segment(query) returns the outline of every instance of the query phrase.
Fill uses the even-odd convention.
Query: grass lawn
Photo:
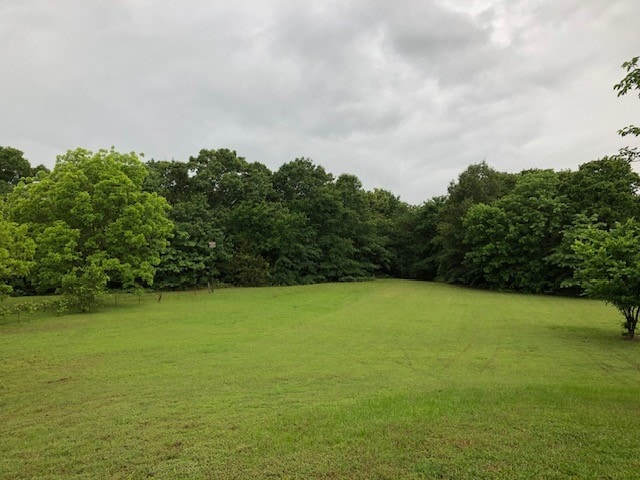
[[[640,479],[640,343],[621,340],[620,316],[614,309],[594,301],[478,291],[438,284],[393,280],[361,283],[165,294],[159,304],[154,295],[139,301],[123,298],[94,314],[0,319],[0,479],[168,479],[332,478],[367,479],[425,478]]]

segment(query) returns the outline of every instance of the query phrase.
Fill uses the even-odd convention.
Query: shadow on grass
[[[563,338],[572,339],[583,341],[588,341],[600,344],[613,344],[628,341],[622,329],[616,330],[614,328],[592,327],[565,325],[554,325],[548,327],[550,330],[555,332]]]

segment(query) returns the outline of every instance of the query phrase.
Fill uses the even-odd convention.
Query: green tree
[[[197,193],[193,187],[190,175],[190,166],[187,162],[171,161],[158,161],[152,160],[145,163],[148,173],[144,183],[144,190],[154,192],[163,197],[173,206],[182,201],[191,201],[193,195]]]
[[[9,211],[11,219],[28,225],[30,233],[37,243],[34,282],[39,291],[78,292],[80,283],[96,292],[108,285],[126,288],[153,283],[155,270],[172,230],[172,222],[167,218],[168,202],[155,193],[143,192],[141,188],[148,171],[135,153],[126,154],[118,153],[113,148],[95,153],[82,149],[70,151],[58,157],[56,165],[50,173],[18,184],[9,197]]]
[[[589,217],[596,215],[599,221],[604,223],[610,228],[617,222],[633,217],[637,217],[640,213],[640,202],[637,193],[640,188],[640,175],[633,170],[631,160],[623,155],[615,155],[592,161],[580,165],[577,171],[568,171],[559,173],[560,181],[558,188],[560,193],[566,196],[572,215],[584,214]]]
[[[389,252],[375,227],[375,220],[367,196],[359,179],[353,174],[342,174],[336,180],[335,187],[341,207],[340,211],[341,217],[339,224],[338,236],[345,239],[353,248],[353,252],[350,257],[351,265],[350,271],[344,272],[341,279],[367,279],[389,267]]]
[[[315,283],[328,281],[325,260],[327,247],[331,246],[331,235],[330,224],[338,209],[338,200],[332,189],[333,176],[322,167],[315,165],[310,159],[298,158],[281,166],[273,175],[273,186],[279,199],[293,215],[300,234],[293,238],[289,251],[278,263],[279,269],[288,269],[290,278],[295,278],[295,283]],[[319,268],[325,262],[325,269]]]
[[[372,191],[366,192],[368,199],[368,207],[380,249],[376,259],[377,273],[388,276],[403,278],[416,278],[415,267],[418,260],[416,253],[416,235],[417,209],[403,201],[397,196],[387,190],[377,188]]]
[[[447,198],[440,211],[440,219],[438,223],[438,234],[435,240],[438,251],[438,277],[450,283],[469,283],[468,272],[464,264],[465,256],[469,250],[469,246],[464,242],[465,234],[463,220],[470,207],[481,202],[488,204],[510,192],[514,186],[516,177],[510,174],[499,172],[492,168],[484,162],[472,165],[459,175],[458,181],[449,185]]]
[[[209,150],[202,149],[196,157],[191,157],[188,163],[189,183],[189,195],[204,195],[208,204],[209,214],[208,228],[218,230],[229,241],[220,246],[225,253],[224,258],[219,258],[220,272],[224,281],[232,284],[248,286],[256,286],[265,284],[271,280],[270,263],[262,254],[272,250],[274,238],[267,238],[267,232],[272,231],[271,215],[278,207],[271,208],[270,204],[277,199],[272,182],[272,172],[263,164],[256,162],[251,163],[240,157],[233,151],[227,149]],[[264,218],[258,212],[266,207]],[[257,228],[258,223],[264,230]]]
[[[39,171],[48,172],[48,170],[42,165],[32,169],[29,161],[23,156],[23,152],[12,147],[6,147],[0,146],[0,194],[5,194],[11,191],[18,183],[21,179],[36,175]]]
[[[633,219],[629,219],[624,222],[618,223],[609,231],[592,226],[585,228],[577,237],[572,247],[577,259],[574,271],[574,278],[581,286],[587,296],[604,301],[616,307],[624,316],[623,326],[629,339],[633,340],[640,310],[640,223]]]
[[[229,250],[231,246],[225,234],[218,226],[206,201],[206,197],[202,194],[195,194],[188,200],[180,201],[172,206],[170,217],[175,226],[173,235],[166,250],[161,256],[161,260],[156,269],[155,286],[161,289],[182,289],[202,287],[220,280],[221,273],[220,268],[223,263],[229,260],[230,256]],[[215,241],[215,246],[209,245]]]
[[[470,284],[487,286],[506,290],[513,290],[540,293],[557,291],[563,278],[561,270],[549,259],[562,239],[562,231],[567,220],[567,205],[565,197],[558,194],[558,175],[550,170],[521,172],[518,177],[516,185],[512,192],[489,204],[476,204],[469,209],[464,219],[465,243],[471,248],[464,258]]]
[[[414,235],[412,243],[414,247],[416,260],[414,265],[416,278],[426,280],[435,280],[438,274],[440,248],[437,240],[438,234],[438,226],[441,216],[443,208],[446,202],[446,197],[442,196],[437,196],[427,201],[415,210],[415,219],[413,231]]]
[[[304,279],[303,283],[330,281],[346,281],[369,278],[374,274],[386,254],[376,234],[374,222],[365,193],[359,180],[353,175],[342,175],[336,180],[320,166],[316,166],[308,159],[301,158],[285,164],[273,175],[274,187],[282,202],[296,218],[304,220],[303,235],[298,239],[296,260],[289,256],[290,267],[298,271],[297,276]]]
[[[275,195],[271,179],[272,172],[264,165],[257,162],[249,163],[243,157],[239,157],[236,152],[226,149],[210,150],[202,149],[196,158],[191,156],[187,165],[190,177],[189,186],[191,193],[201,193],[206,195],[209,206],[216,215],[222,219],[235,207],[243,202],[249,202],[256,203],[266,199],[272,199]]]

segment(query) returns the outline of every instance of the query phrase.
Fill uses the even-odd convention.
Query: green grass
[[[184,478],[189,479],[278,478],[436,478],[640,479],[640,343],[621,340],[618,312],[600,303],[586,300],[495,293],[427,283],[387,280],[364,283],[168,294],[159,303],[149,295],[142,304],[131,298],[92,314],[0,320],[0,479],[60,479]]]

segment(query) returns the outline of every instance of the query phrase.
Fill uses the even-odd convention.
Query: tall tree
[[[210,150],[202,149],[196,157],[190,157],[188,164],[188,170],[190,177],[190,187],[192,191],[205,194],[209,205],[216,214],[224,216],[229,213],[231,209],[243,202],[251,202],[256,203],[274,196],[270,170],[264,165],[257,162],[249,163],[243,157],[239,157],[236,152],[226,149]]]
[[[389,191],[382,189],[375,189],[367,193],[369,208],[378,241],[382,248],[376,260],[378,273],[382,275],[404,278],[416,278],[415,265],[418,259],[415,234],[417,218],[417,209],[411,206]]]
[[[355,175],[343,174],[336,179],[335,187],[342,206],[342,219],[339,224],[340,225],[339,236],[347,240],[354,248],[354,252],[351,258],[353,265],[350,270],[342,277],[350,277],[354,279],[369,278],[389,265],[389,253],[385,246],[376,229],[373,215],[371,211],[367,196],[360,181]]]
[[[464,258],[470,284],[487,286],[507,290],[514,290],[538,293],[557,291],[563,278],[562,272],[549,259],[562,239],[562,231],[568,220],[566,199],[558,194],[558,178],[556,173],[550,170],[522,172],[512,192],[488,205],[483,203],[472,206],[464,217],[465,243],[471,248]]]
[[[225,255],[221,256],[220,271],[223,279],[227,282],[240,285],[262,285],[270,280],[269,263],[258,253],[264,246],[257,245],[260,237],[254,236],[249,243],[236,241],[250,237],[249,233],[241,230],[246,227],[253,228],[246,222],[238,221],[239,212],[255,209],[268,202],[275,200],[276,196],[272,183],[272,172],[263,164],[256,162],[251,163],[240,157],[233,151],[227,149],[209,150],[202,149],[196,157],[191,157],[188,164],[190,195],[205,195],[209,209],[209,227],[219,230],[225,240],[225,244],[220,246]]]
[[[438,234],[436,240],[439,249],[438,276],[445,281],[452,283],[460,282],[468,284],[467,271],[464,263],[465,256],[470,249],[464,241],[465,234],[463,224],[463,219],[471,206],[478,203],[489,203],[509,193],[515,185],[515,175],[499,172],[489,166],[484,162],[472,165],[459,175],[458,181],[449,185],[447,198],[440,212],[441,217],[438,223]]]
[[[415,221],[413,230],[414,236],[413,242],[416,260],[414,265],[415,277],[424,280],[435,280],[438,274],[440,251],[438,241],[438,225],[442,214],[442,210],[446,202],[446,197],[441,196],[437,197],[433,197],[415,210]]]
[[[160,160],[162,161],[151,160],[146,162],[148,173],[144,183],[144,189],[150,192],[154,192],[163,197],[173,206],[182,201],[191,201],[194,194],[205,195],[201,192],[195,192],[191,180],[191,176],[190,165],[185,162]]]
[[[285,164],[273,175],[274,188],[282,201],[292,213],[305,221],[304,234],[297,246],[298,258],[290,264],[291,268],[299,270],[298,277],[303,278],[305,283],[328,281],[344,281],[371,277],[384,260],[386,253],[377,236],[366,195],[359,180],[354,175],[342,175],[336,180],[320,166],[316,166],[308,159],[301,158]]]
[[[283,260],[279,262],[281,268],[286,267],[289,271],[291,277],[296,279],[295,283],[314,283],[327,281],[326,272],[321,270],[320,265],[326,255],[326,246],[331,243],[326,238],[331,235],[331,218],[335,218],[335,212],[339,209],[337,198],[332,190],[333,176],[325,171],[323,167],[315,165],[310,159],[298,158],[281,166],[273,175],[273,185],[278,197],[295,217],[301,233],[290,246],[295,255],[286,255]]]
[[[41,176],[38,180],[19,184],[9,196],[9,211],[11,219],[28,225],[30,233],[37,243],[35,277],[34,281],[40,292],[55,290],[73,293],[86,288],[92,291],[100,291],[109,282],[114,286],[129,287],[141,284],[152,284],[156,267],[172,229],[172,223],[167,217],[168,205],[165,199],[156,194],[142,191],[142,186],[148,171],[135,153],[123,154],[112,150],[101,150],[96,153],[78,148],[58,157],[56,165],[50,174]],[[79,304],[81,310],[90,307],[91,299],[89,305]]]
[[[173,205],[169,215],[174,224],[173,234],[166,249],[162,254],[156,270],[154,285],[158,288],[176,290],[203,287],[219,281],[221,277],[221,266],[230,259],[230,244],[225,234],[213,217],[204,195],[196,194],[188,200],[179,201]]]

